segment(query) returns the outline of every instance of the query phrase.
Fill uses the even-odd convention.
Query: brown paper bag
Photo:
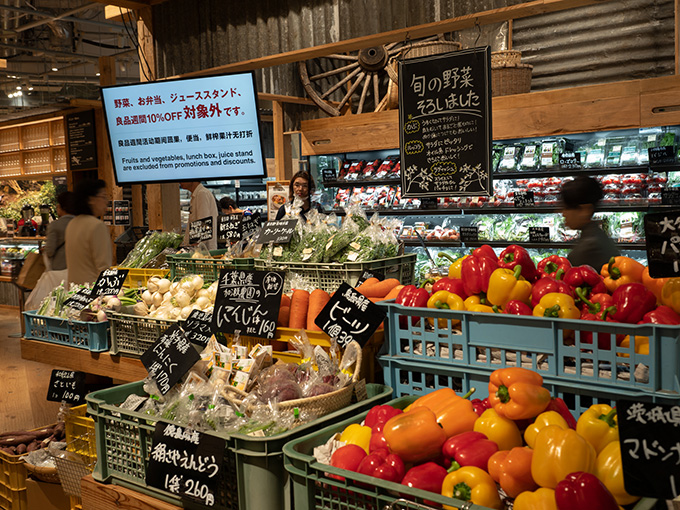
[[[45,266],[42,255],[37,252],[30,252],[25,259],[21,270],[16,280],[16,284],[28,289],[33,289],[37,283],[38,280],[45,270]]]

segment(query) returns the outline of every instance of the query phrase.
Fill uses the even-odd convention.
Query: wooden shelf
[[[74,370],[112,378],[128,382],[143,380],[148,374],[140,359],[129,358],[118,355],[112,355],[108,352],[98,353],[93,353],[87,350],[40,341],[21,338],[21,355],[23,359],[39,362],[70,370]]]
[[[122,508],[129,508],[137,510],[182,510],[180,507],[127,488],[112,484],[105,484],[95,481],[91,475],[87,475],[81,479],[81,486],[82,506],[83,510],[119,510]]]

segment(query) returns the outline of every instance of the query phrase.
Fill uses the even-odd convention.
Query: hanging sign
[[[644,218],[645,238],[648,264],[650,276],[654,278],[675,277],[680,275],[680,210],[663,213],[646,214]]]
[[[189,244],[195,244],[202,241],[206,241],[212,239],[213,235],[213,216],[210,216],[191,222],[189,226]]]
[[[218,240],[221,242],[229,242],[239,240],[241,237],[240,227],[242,214],[231,214],[227,215],[222,215],[218,216]]]
[[[67,145],[69,170],[81,170],[97,168],[98,163],[97,158],[96,135],[96,130],[94,110],[88,110],[80,112],[69,114],[65,116],[66,128],[66,139]]]
[[[86,394],[85,379],[85,373],[76,371],[60,370],[52,370],[49,383],[47,398],[48,401],[62,402],[63,401],[75,405],[79,405],[84,403]]]
[[[192,310],[188,317],[181,325],[186,337],[190,341],[203,347],[205,347],[212,335],[211,327],[212,319],[212,312],[207,312],[200,310]]]
[[[240,271],[229,269],[221,269],[212,320],[212,331],[230,334],[240,331],[241,335],[269,339],[274,339],[284,281],[284,273],[269,271]]]
[[[125,269],[105,269],[100,274],[91,292],[92,300],[98,296],[117,295],[120,291],[128,274],[129,270]]]
[[[179,324],[175,324],[163,334],[141,356],[141,360],[149,375],[153,377],[160,391],[164,395],[183,377],[200,358],[198,353],[184,334]]]
[[[402,197],[451,196],[492,195],[491,172],[492,126],[491,120],[490,47],[468,49],[445,54],[405,60],[399,62],[399,115]]]
[[[289,242],[293,235],[299,219],[290,219],[288,220],[277,220],[265,222],[259,235],[258,242],[260,244],[266,244],[270,243],[277,244],[286,244]]]
[[[522,190],[523,191],[515,191],[513,197],[514,203],[514,207],[518,208],[531,207],[535,206],[534,197],[534,192]]]

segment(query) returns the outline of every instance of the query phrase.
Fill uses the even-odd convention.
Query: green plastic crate
[[[178,322],[177,321],[143,317],[119,313],[108,313],[108,321],[110,326],[111,338],[111,354],[121,354],[131,357],[139,357],[146,352],[164,332]]]
[[[188,254],[171,254],[166,257],[170,267],[170,280],[174,280],[187,275],[201,275],[206,283],[211,283],[218,279],[221,269],[229,269],[252,270],[254,267],[254,258],[237,258],[228,260],[212,258],[193,258]],[[221,256],[228,251],[224,249],[210,251],[211,257]]]
[[[285,273],[284,286],[284,292],[289,292],[291,288],[291,276],[299,275],[313,286],[324,290],[330,293],[336,291],[342,283],[347,283],[354,287],[365,271],[378,271],[384,274],[385,278],[397,278],[401,284],[408,285],[414,283],[416,254],[411,253],[395,257],[363,262],[325,263],[284,262],[255,259],[254,264],[255,269],[281,271]]]
[[[283,466],[283,446],[289,441],[324,426],[368,410],[375,405],[387,402],[392,397],[392,389],[384,385],[366,384],[368,399],[312,421],[279,435],[261,438],[238,434],[217,436],[224,438],[226,446],[218,495],[215,508],[224,509],[258,510],[262,509],[275,510],[292,508],[289,477]],[[130,394],[144,395],[142,382],[135,382],[87,394],[88,414],[94,419],[97,445],[97,464],[92,477],[101,482],[113,482],[178,505],[190,504],[169,493],[146,486],[145,480],[155,423],[147,415],[118,408],[116,404],[123,402]]]

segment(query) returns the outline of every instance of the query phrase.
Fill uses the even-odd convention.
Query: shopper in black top
[[[311,196],[315,190],[315,183],[309,172],[303,170],[297,172],[290,181],[288,202],[279,208],[275,219],[280,220],[286,215],[286,208],[291,206],[295,197],[299,198],[304,202],[300,213],[301,218],[306,222],[306,214],[313,208],[322,213],[324,212],[320,204],[311,201]]]

